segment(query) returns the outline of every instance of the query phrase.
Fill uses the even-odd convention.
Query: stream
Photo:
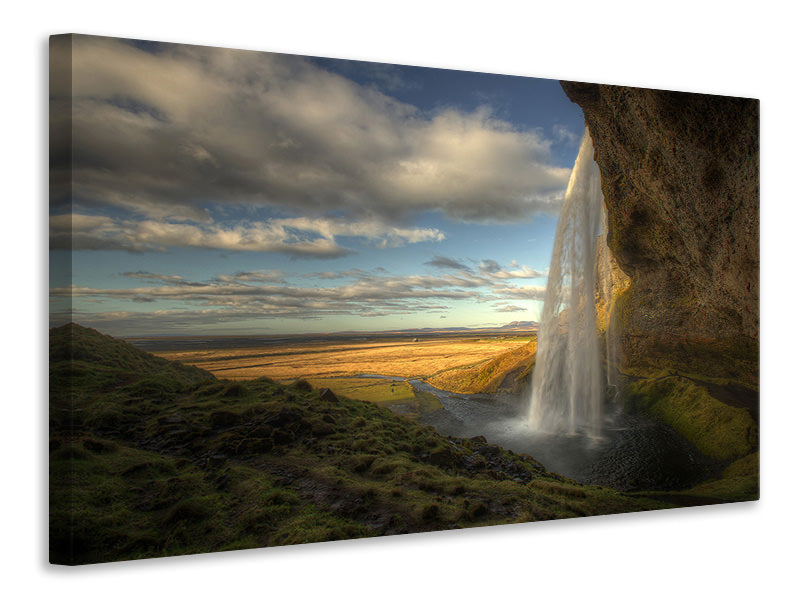
[[[690,443],[670,428],[641,415],[626,413],[614,406],[607,408],[601,436],[545,434],[531,431],[522,415],[528,408],[519,397],[501,394],[462,394],[441,390],[421,381],[394,377],[380,377],[400,381],[407,381],[416,391],[432,393],[441,403],[444,409],[420,415],[419,422],[433,426],[440,434],[458,437],[484,436],[488,442],[512,451],[532,456],[549,470],[564,475],[581,483],[608,486],[620,491],[665,490],[674,491],[689,488],[720,473],[721,465],[703,455]]]

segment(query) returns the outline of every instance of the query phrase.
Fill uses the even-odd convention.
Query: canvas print
[[[51,563],[74,565],[756,500],[759,490],[759,103],[751,99],[81,35],[57,35],[50,39],[50,159],[49,538]]]

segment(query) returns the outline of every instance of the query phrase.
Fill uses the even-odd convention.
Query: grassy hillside
[[[582,486],[543,469],[535,459],[502,450],[480,438],[449,439],[373,403],[345,398],[302,381],[286,386],[264,378],[242,383],[218,380],[205,371],[162,360],[89,329],[69,325],[51,331],[50,550],[51,562],[76,564],[383,535],[662,508],[670,505],[654,499],[626,496],[605,488]]]
[[[496,357],[472,366],[451,369],[438,373],[427,379],[430,384],[441,389],[462,393],[496,393],[500,391],[513,392],[521,391],[530,373],[535,360],[537,344],[535,339],[522,346],[506,352]]]
[[[442,409],[441,403],[437,397],[430,393],[417,390],[407,381],[399,381],[376,377],[372,378],[312,378],[307,381],[315,388],[328,388],[338,395],[343,395],[349,398],[371,402],[391,410],[408,418],[417,419],[423,414],[432,412]]]

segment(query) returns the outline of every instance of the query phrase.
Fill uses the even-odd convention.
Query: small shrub
[[[422,508],[421,514],[421,518],[425,521],[431,521],[436,519],[439,515],[439,507],[436,503],[431,503]]]
[[[83,441],[83,447],[91,452],[95,454],[107,454],[116,450],[116,445],[111,442],[103,441],[92,439],[87,439]]]
[[[199,522],[211,516],[215,512],[210,502],[202,498],[190,497],[176,503],[168,512],[164,520],[164,524],[175,524],[180,522],[195,523]]]
[[[299,379],[293,383],[293,387],[299,391],[308,392],[313,389],[310,383],[303,379]]]
[[[240,397],[245,395],[246,389],[241,383],[235,383],[228,386],[225,390],[223,394],[224,397]]]
[[[214,429],[226,428],[238,424],[241,415],[228,411],[215,411],[209,415],[209,424]]]
[[[468,512],[470,519],[476,519],[481,518],[489,513],[489,509],[487,505],[483,502],[478,502],[470,506]]]

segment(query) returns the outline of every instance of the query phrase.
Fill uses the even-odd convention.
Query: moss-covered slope
[[[532,457],[507,452],[482,440],[448,438],[373,404],[344,398],[301,382],[286,386],[264,379],[241,383],[217,380],[200,370],[158,360],[97,332],[72,325],[51,332],[51,393],[55,399],[50,420],[50,550],[52,562],[75,564],[414,532],[661,508],[670,505],[654,499],[629,497],[605,488],[579,485],[547,471]]]
[[[452,369],[438,373],[426,380],[432,385],[441,389],[462,393],[489,393],[506,392],[517,393],[521,391],[528,379],[535,360],[537,344],[536,340],[532,340],[523,346],[506,352],[501,355],[477,365]]]

